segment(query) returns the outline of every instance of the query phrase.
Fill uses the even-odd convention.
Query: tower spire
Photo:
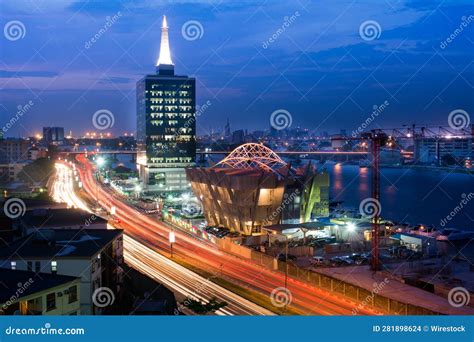
[[[167,23],[166,16],[163,16],[163,20],[162,24],[161,35],[160,54],[156,65],[158,71],[163,70],[173,70],[173,63],[171,59],[171,56],[169,44],[168,27]]]

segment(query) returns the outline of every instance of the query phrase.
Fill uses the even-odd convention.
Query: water
[[[425,170],[418,170],[403,168],[381,168],[381,201],[382,209],[381,216],[385,219],[414,224],[423,223],[429,225],[434,225],[442,228],[440,222],[456,208],[467,194],[474,193],[474,176],[468,174],[450,173],[445,171]],[[344,205],[359,208],[360,201],[371,196],[371,170],[357,166],[326,163],[325,167],[329,171],[331,180],[330,191],[331,201],[344,201]],[[453,215],[452,220],[447,223],[445,227],[456,228],[467,230],[474,230],[474,197],[458,213]]]

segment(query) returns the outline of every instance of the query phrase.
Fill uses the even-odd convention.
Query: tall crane
[[[348,138],[348,140],[369,141],[371,146],[369,146],[372,166],[371,183],[371,193],[372,197],[376,203],[380,203],[380,154],[381,148],[386,146],[393,147],[397,147],[397,143],[403,140],[410,139],[429,138],[433,138],[437,141],[444,139],[454,139],[458,138],[473,139],[474,127],[468,130],[468,127],[457,129],[443,127],[439,126],[435,127],[417,127],[413,125],[410,127],[406,127],[395,129],[377,129],[361,133],[359,137]],[[372,236],[372,251],[371,268],[374,272],[381,269],[379,248],[380,240],[380,210],[375,210],[372,220],[371,226]]]

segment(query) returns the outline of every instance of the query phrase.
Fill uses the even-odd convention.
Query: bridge
[[[329,151],[323,150],[325,151],[274,151],[279,155],[366,155],[370,153],[366,151]],[[62,151],[57,153],[63,155],[67,155],[74,154],[72,155],[85,154],[90,154],[94,155],[99,154],[136,154],[139,152],[145,153],[145,151],[116,150],[115,150],[105,150],[101,151]],[[200,155],[213,154],[228,154],[233,151],[208,151],[196,150],[196,154]]]

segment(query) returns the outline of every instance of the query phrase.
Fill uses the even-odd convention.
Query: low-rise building
[[[56,208],[42,209],[36,208],[38,209],[28,210],[23,217],[19,218],[17,224],[21,225],[21,229],[25,236],[39,229],[108,229],[107,220],[83,210],[79,209]]]
[[[40,229],[33,233],[28,235],[0,249],[0,267],[15,270],[24,270],[52,274],[66,275],[81,278],[80,293],[81,314],[103,314],[103,308],[95,306],[92,299],[94,292],[100,288],[108,288],[116,298],[122,290],[123,272],[122,268],[123,260],[123,244],[122,239],[123,231],[116,229]]]
[[[81,314],[80,307],[80,278],[76,277],[53,274],[36,273],[31,271],[27,271],[3,269],[0,272],[0,315],[77,315]]]

